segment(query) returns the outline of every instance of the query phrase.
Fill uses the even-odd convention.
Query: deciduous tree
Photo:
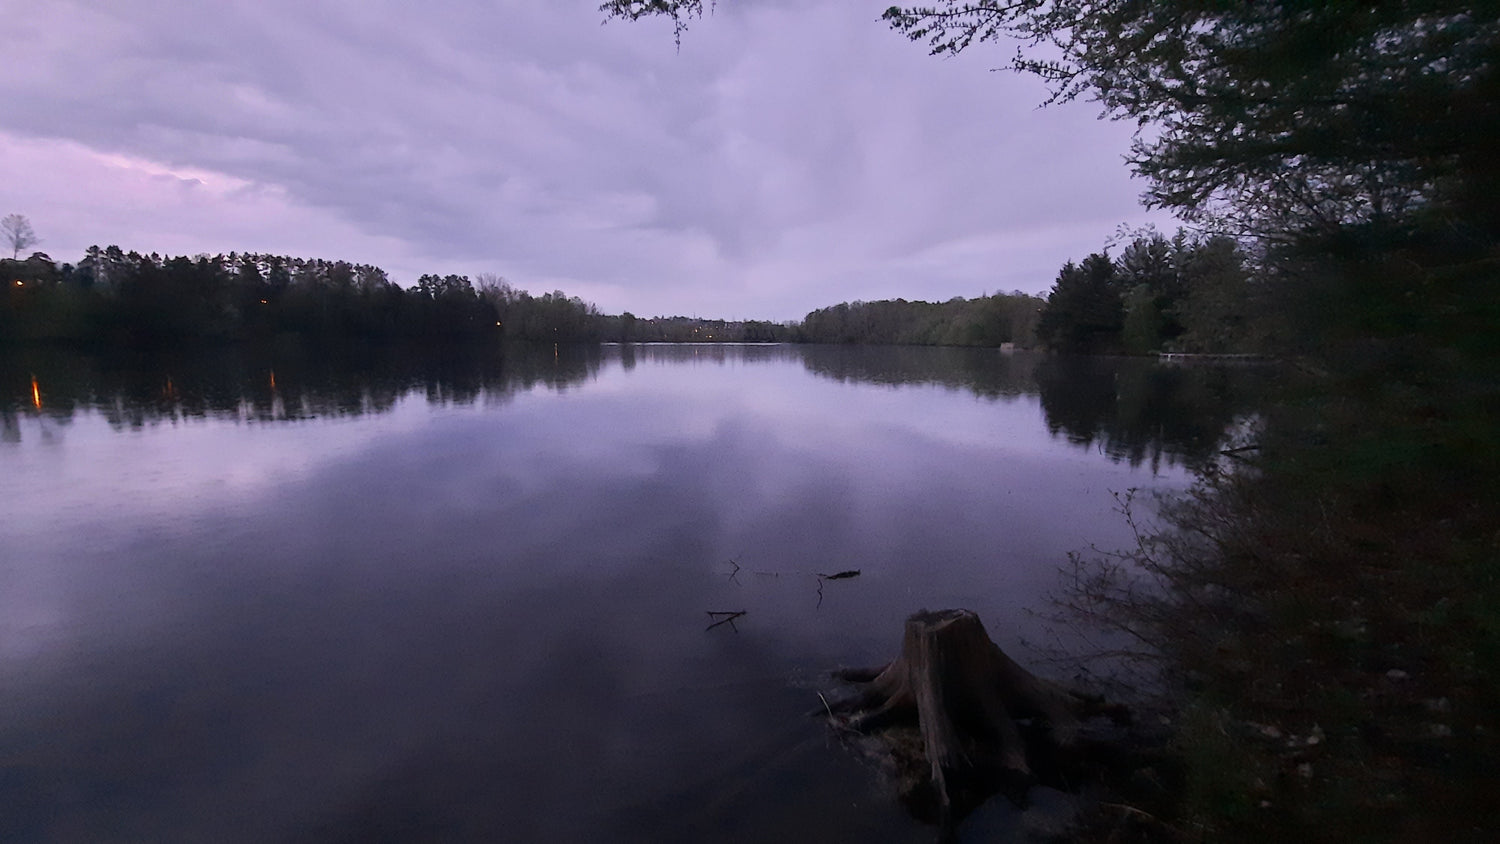
[[[0,220],[0,229],[7,243],[13,247],[13,259],[17,259],[21,251],[39,243],[39,239],[36,235],[28,218],[19,214],[10,214]]]

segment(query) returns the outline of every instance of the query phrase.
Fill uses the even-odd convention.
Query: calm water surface
[[[93,360],[38,354],[0,359],[0,839],[24,841],[767,841],[929,841],[932,832],[907,817],[878,777],[807,718],[828,667],[882,663],[898,650],[903,618],[921,608],[970,607],[1023,663],[1050,634],[1025,610],[1044,606],[1068,550],[1125,543],[1112,492],[1180,486],[1238,410],[1234,392],[1220,375],[1115,361],[1052,360],[957,350],[630,346],[395,362],[281,350],[170,360]],[[708,610],[746,610],[735,625],[706,630]],[[861,577],[822,584],[814,575],[849,569]]]

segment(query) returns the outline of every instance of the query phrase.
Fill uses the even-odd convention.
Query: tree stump
[[[843,679],[865,683],[859,695],[827,709],[836,725],[863,733],[916,727],[932,796],[944,827],[954,822],[953,792],[956,785],[965,785],[976,778],[1000,779],[1014,785],[1030,784],[1034,779],[1026,741],[1017,720],[1044,721],[1052,748],[1072,745],[1083,717],[1110,711],[1100,699],[1084,696],[1029,673],[991,641],[977,615],[967,609],[917,612],[906,621],[901,655],[881,670],[840,672]]]

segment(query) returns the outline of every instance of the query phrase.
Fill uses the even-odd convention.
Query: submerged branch
[[[747,610],[741,610],[737,611],[705,611],[709,617],[711,622],[705,630],[711,630],[722,625],[727,624],[738,633],[737,627],[733,624],[735,620],[747,614]]]

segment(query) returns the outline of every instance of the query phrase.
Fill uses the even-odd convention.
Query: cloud
[[[94,4],[55,0],[28,8],[0,88],[9,130],[0,139],[11,211],[30,214],[57,259],[73,260],[89,243],[111,241],[145,251],[267,250],[379,263],[409,284],[418,273],[499,271],[531,289],[563,288],[613,310],[787,319],[846,298],[946,298],[1000,289],[1044,290],[1062,261],[1099,247],[1117,223],[1145,220],[1122,160],[1130,128],[1097,121],[1088,104],[1038,110],[1044,91],[1036,81],[986,70],[1001,53],[938,60],[882,27],[876,6],[839,0],[722,3],[714,17],[695,24],[678,51],[665,21],[601,24],[595,0],[447,0],[435,3],[139,0]]]

